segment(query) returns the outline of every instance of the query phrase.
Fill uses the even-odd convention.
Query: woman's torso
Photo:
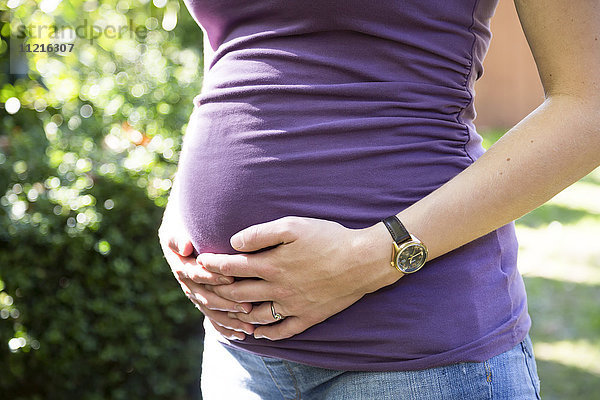
[[[182,210],[196,250],[232,253],[229,236],[248,226],[292,214],[332,220],[354,229],[368,226],[411,205],[456,175],[482,154],[481,139],[474,129],[473,84],[483,71],[481,63],[490,39],[488,24],[497,0],[395,1],[299,1],[188,0],[188,8],[207,33],[215,53],[187,129],[178,172],[182,196]],[[523,338],[529,324],[521,278],[516,270],[516,242],[511,224],[429,263],[424,270],[366,297],[345,311],[291,339],[277,342],[249,339],[233,345],[264,354],[335,369],[413,369],[466,359],[476,360],[510,348]]]

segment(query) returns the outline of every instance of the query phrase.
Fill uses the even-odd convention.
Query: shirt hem
[[[474,363],[483,362],[491,358],[511,349],[525,339],[529,331],[529,326],[517,327],[508,334],[503,334],[490,340],[488,336],[446,352],[412,360],[400,360],[373,362],[342,362],[329,358],[323,359],[320,353],[319,362],[304,358],[295,357],[287,352],[283,354],[276,348],[257,346],[233,342],[226,339],[217,334],[217,339],[226,346],[245,351],[264,357],[270,357],[290,361],[315,367],[333,370],[373,372],[396,372],[422,370],[446,366],[454,364],[474,362]],[[510,341],[505,340],[509,337]]]

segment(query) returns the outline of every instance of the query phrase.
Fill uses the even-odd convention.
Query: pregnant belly
[[[335,221],[353,229],[369,226],[390,215],[395,214],[437,188],[468,165],[465,155],[452,142],[419,140],[419,135],[398,135],[398,126],[366,126],[340,121],[336,124],[297,131],[292,129],[280,130],[256,129],[247,113],[243,124],[237,119],[239,114],[220,113],[221,118],[214,118],[207,107],[203,106],[194,111],[187,129],[178,169],[181,200],[181,211],[197,252],[234,253],[228,241],[231,236],[243,228],[289,215],[305,216]]]

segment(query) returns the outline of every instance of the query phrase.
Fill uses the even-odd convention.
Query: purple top
[[[473,83],[482,73],[482,61],[490,40],[489,22],[498,0],[342,0],[255,0],[185,0],[193,16],[206,31],[215,54],[189,121],[179,165],[182,211],[196,251],[234,253],[228,239],[242,228],[292,214],[336,221],[350,228],[368,227],[414,203],[462,171],[484,152],[474,126]],[[511,348],[524,338],[530,325],[523,282],[516,268],[517,244],[512,223],[428,263],[422,270],[361,299],[354,305],[300,334],[282,341],[247,339],[229,344],[263,355],[272,356],[327,368],[374,371],[422,369],[462,361],[482,361]]]

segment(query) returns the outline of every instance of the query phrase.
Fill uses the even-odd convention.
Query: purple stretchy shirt
[[[290,215],[330,219],[350,228],[368,227],[414,203],[462,171],[485,151],[474,127],[473,84],[482,72],[482,61],[490,40],[489,22],[498,0],[312,0],[186,0],[189,10],[206,32],[215,54],[188,124],[178,170],[183,216],[197,252],[234,253],[228,238],[245,227]],[[420,369],[466,361],[482,361],[511,348],[525,337],[530,325],[523,282],[516,268],[517,244],[512,223],[428,263],[424,269],[363,298],[354,305],[294,337],[279,341],[249,338],[229,344],[259,354],[334,369],[375,371]]]

